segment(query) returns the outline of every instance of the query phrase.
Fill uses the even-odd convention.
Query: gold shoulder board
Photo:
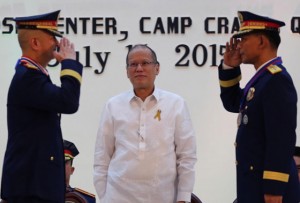
[[[93,194],[78,188],[74,188],[75,191],[79,192],[92,197],[95,198],[95,195]]]
[[[26,68],[38,70],[38,68],[37,67],[32,65],[28,63],[27,64],[23,64]]]
[[[283,70],[281,68],[276,65],[271,65],[267,68],[268,70],[271,74],[275,74],[280,72]]]

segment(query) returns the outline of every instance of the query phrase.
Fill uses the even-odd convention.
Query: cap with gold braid
[[[60,10],[53,12],[39,15],[23,17],[18,17],[14,18],[14,20],[16,23],[17,30],[18,29],[37,29],[46,31],[56,36],[61,37],[62,37],[62,35],[58,30],[57,21],[59,16]]]
[[[240,28],[238,32],[232,36],[234,37],[232,38],[238,38],[242,36],[243,35],[259,30],[264,30],[273,31],[279,33],[280,31],[280,27],[285,26],[285,23],[281,21],[273,19],[268,17],[257,15],[247,11],[238,11],[238,16],[240,23]]]
[[[76,156],[80,153],[79,152],[75,145],[73,145],[75,144],[69,141],[65,140],[64,141],[64,151],[65,161],[73,160],[75,156]]]

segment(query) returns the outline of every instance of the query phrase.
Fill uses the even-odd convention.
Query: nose
[[[142,63],[137,63],[136,71],[142,71],[143,70]]]

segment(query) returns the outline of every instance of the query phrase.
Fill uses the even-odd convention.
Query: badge
[[[237,119],[237,126],[239,127],[241,123],[242,117],[242,113],[239,113]]]
[[[253,99],[254,95],[255,89],[254,87],[251,87],[248,92],[247,95],[246,100],[249,101],[252,99]]]
[[[245,126],[248,122],[248,117],[249,116],[245,115],[243,117],[243,124],[245,124]]]
[[[154,115],[154,119],[157,119],[159,122],[161,119],[161,111],[162,110],[158,109],[155,116]]]

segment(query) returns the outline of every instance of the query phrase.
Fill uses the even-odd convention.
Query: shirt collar
[[[150,96],[150,99],[154,99],[158,101],[160,97],[160,90],[158,88],[154,88],[154,89],[153,93],[146,98],[146,101]],[[128,96],[129,102],[133,101],[139,98],[135,95],[135,94],[133,89],[129,91]]]

